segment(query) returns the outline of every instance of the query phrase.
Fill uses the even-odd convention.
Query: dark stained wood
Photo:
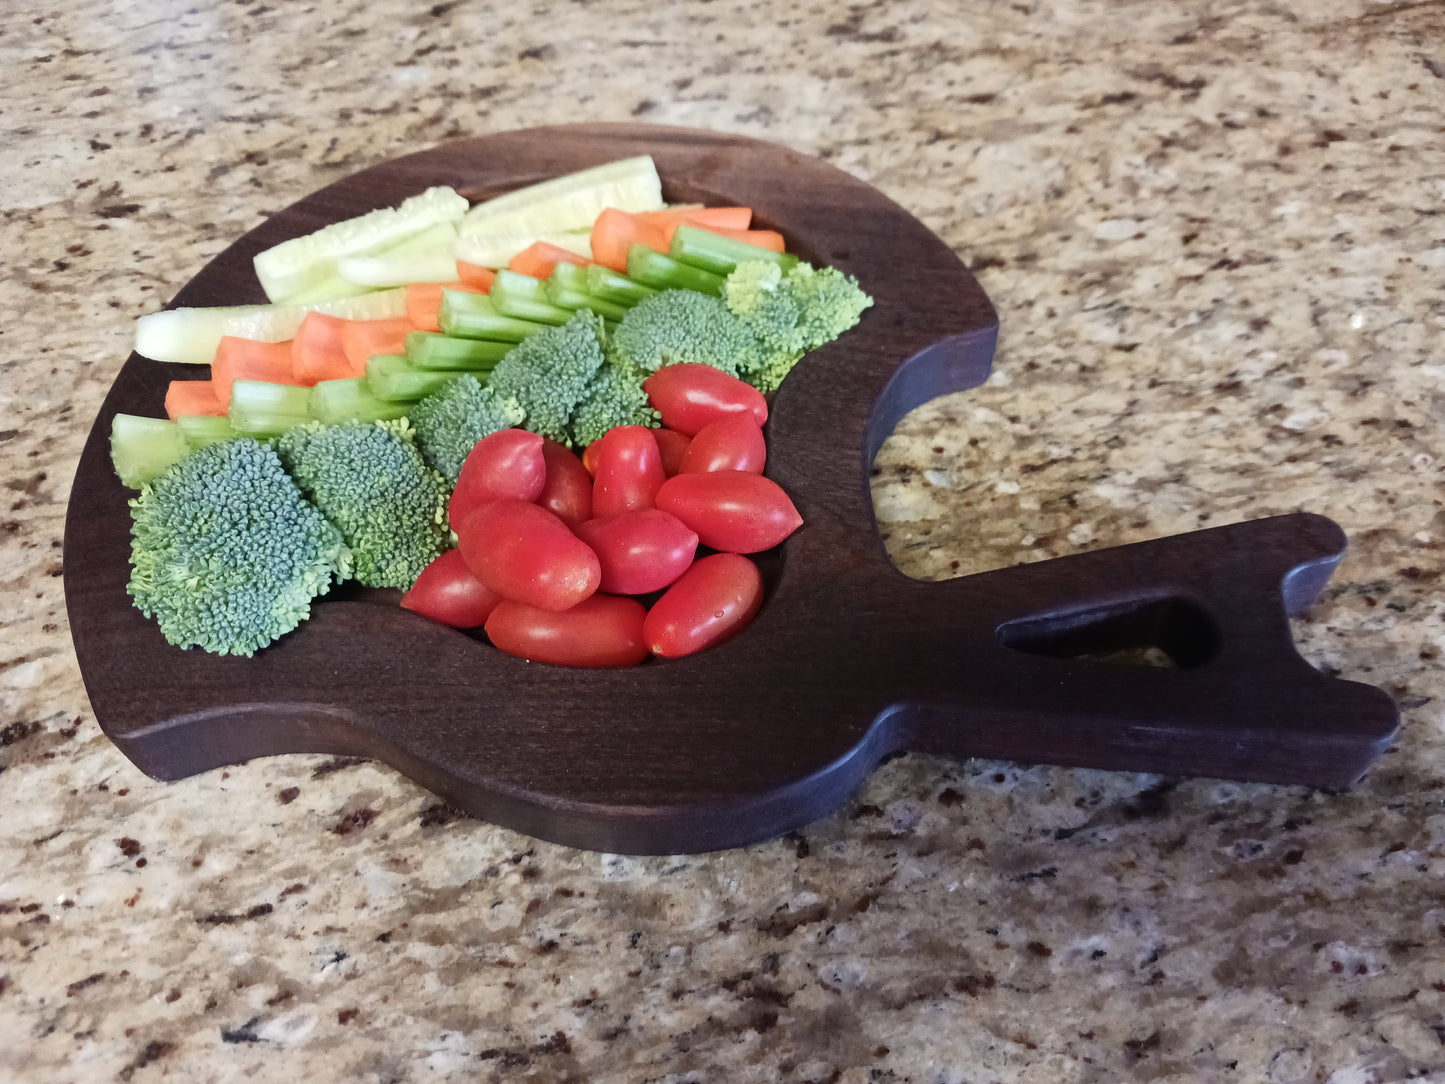
[[[623,853],[674,853],[730,847],[768,838],[827,812],[887,753],[900,750],[1325,786],[1353,783],[1394,736],[1397,709],[1380,689],[1322,676],[1295,653],[1287,620],[1323,586],[1345,548],[1341,529],[1319,516],[1289,515],[932,584],[908,579],[891,566],[874,521],[866,477],[875,450],[902,414],[934,396],[978,385],[989,372],[998,320],[982,289],[946,246],[882,194],[822,162],[764,142],[695,131],[645,126],[577,126],[514,132],[446,145],[369,169],[308,197],[243,237],[179,292],[175,306],[262,301],[250,257],[280,240],[406,197],[432,184],[451,184],[475,198],[630,154],[653,153],[672,199],[750,205],[803,256],[853,272],[877,300],[859,327],[799,365],[772,404],[769,473],[791,493],[806,522],[774,563],[768,602],[754,625],[732,642],[690,659],[593,672],[526,663],[396,607],[394,592],[324,600],[309,623],[249,660],[172,649],[128,601],[129,497],[109,468],[107,437],[113,413],[159,414],[167,381],[185,369],[130,357],[101,410],[77,471],[65,541],[66,593],[76,650],[96,716],[109,737],[148,775],[170,780],[256,756],[307,751],[375,756],[472,814],[552,841]],[[1125,666],[1090,656],[1142,646],[1161,649],[1175,667]]]

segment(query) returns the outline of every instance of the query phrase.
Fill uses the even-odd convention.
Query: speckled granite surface
[[[1445,424],[1445,8],[1437,2],[892,4],[799,3],[771,23],[747,4],[223,3],[59,3],[0,16],[0,213],[8,255],[0,287],[0,577],[6,606],[0,676],[0,1077],[23,1081],[278,1080],[910,1081],[915,1084],[1142,1080],[1360,1083],[1445,1078],[1445,794],[1442,428]],[[145,779],[107,743],[90,714],[66,630],[59,549],[71,472],[90,421],[126,353],[133,317],[160,305],[215,252],[267,214],[348,171],[450,138],[545,122],[638,119],[753,134],[821,155],[883,189],[953,243],[997,301],[1004,329],[992,381],[912,415],[879,457],[874,500],[897,562],[932,579],[1299,508],[1335,517],[1353,540],[1346,562],[1295,633],[1315,664],[1389,689],[1404,708],[1400,741],[1349,793],[905,757],[884,765],[849,805],[792,837],[742,851],[674,859],[628,859],[572,851],[460,818],[383,766],[302,756],[253,763],[167,786]]]

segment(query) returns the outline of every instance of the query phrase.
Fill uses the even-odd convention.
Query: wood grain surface
[[[264,301],[250,265],[253,254],[282,240],[447,183],[475,200],[586,166],[645,152],[655,156],[668,200],[748,205],[802,257],[853,273],[876,301],[857,328],[803,360],[776,395],[769,424],[769,474],[790,493],[806,523],[768,562],[768,599],[756,622],[736,639],[695,657],[623,669],[583,670],[528,663],[395,606],[397,593],[341,591],[315,605],[312,620],[249,660],[173,649],[128,600],[129,496],[109,467],[108,432],[115,412],[159,415],[168,380],[195,372],[130,356],[106,399],[77,469],[65,539],[66,597],[77,654],[97,720],[117,746],[150,776],[170,780],[254,757],[292,752],[333,752],[377,757],[473,815],[560,843],[623,853],[679,853],[744,845],[797,827],[841,802],[882,755],[901,750],[1327,786],[1352,783],[1390,742],[1397,724],[1395,704],[1379,689],[1323,676],[1296,654],[1286,618],[1312,600],[1343,554],[1344,534],[1331,521],[1301,513],[934,583],[910,580],[891,565],[874,522],[867,477],[873,454],[900,417],[928,398],[978,385],[989,373],[998,321],[986,295],[948,247],[881,193],[824,163],[770,143],[678,128],[590,125],[527,130],[452,143],[361,172],[305,198],[234,243],[176,296],[174,307]],[[1117,652],[1146,648],[1170,666],[1120,665]]]

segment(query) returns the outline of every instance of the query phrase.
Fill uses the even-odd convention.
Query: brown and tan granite
[[[193,1080],[798,1082],[1213,1081],[1354,1084],[1445,1078],[1445,470],[1445,7],[1437,2],[1094,2],[801,4],[683,3],[151,3],[58,2],[0,14],[0,409],[0,586],[0,1079],[29,1082]],[[874,501],[895,561],[912,576],[938,578],[1295,509],[1331,515],[1352,539],[1344,565],[1296,630],[1302,652],[1321,668],[1386,687],[1404,710],[1399,743],[1348,793],[904,756],[881,767],[847,807],[785,840],[722,854],[641,860],[573,851],[461,818],[384,766],[307,755],[255,762],[170,785],[147,780],[105,740],[90,713],[65,625],[60,543],[72,470],[92,417],[127,351],[133,318],[162,304],[211,256],[270,212],[355,169],[450,138],[551,122],[641,120],[757,135],[824,157],[882,189],[933,227],[975,268],[1003,319],[996,374],[985,387],[919,409],[886,445],[875,468]]]

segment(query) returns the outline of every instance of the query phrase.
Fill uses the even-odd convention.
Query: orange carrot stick
[[[366,361],[374,355],[404,353],[406,335],[416,329],[408,317],[390,319],[346,321],[341,329],[341,343],[354,377],[365,375]]]
[[[212,380],[175,380],[170,383],[165,399],[165,407],[168,417],[173,420],[185,415],[225,416],[228,408],[218,399]]]
[[[496,273],[491,269],[462,260],[457,260],[457,279],[478,292],[489,293]]]
[[[726,237],[781,253],[785,251],[784,240],[781,234],[776,231],[756,229],[741,230],[707,227],[700,227],[710,232]]]
[[[352,365],[347,357],[342,336],[343,329],[349,321],[322,313],[310,312],[304,317],[292,342],[292,354],[296,383],[311,386],[323,380],[347,378],[363,374],[352,371]]]
[[[451,283],[424,283],[408,285],[405,298],[407,317],[418,331],[440,332],[439,315],[443,292],[448,289],[469,292],[483,292],[459,281]]]
[[[538,241],[514,257],[508,264],[508,269],[539,279],[544,279],[550,276],[559,261],[585,266],[590,261],[574,252],[544,241]]]
[[[232,384],[237,379],[261,380],[273,383],[288,384],[300,383],[295,374],[291,342],[269,343],[224,335],[220,340],[211,366],[212,384],[215,395],[223,407],[229,408]]]
[[[635,242],[664,253],[668,246],[664,227],[642,220],[639,216],[613,208],[602,211],[594,223],[590,238],[594,261],[617,271],[625,273],[627,263],[626,256],[628,248]]]
[[[664,210],[638,213],[638,217],[651,223],[674,227],[677,223],[682,222],[706,229],[722,229],[745,230],[751,227],[752,209],[745,207],[715,207],[711,208],[675,208]]]

